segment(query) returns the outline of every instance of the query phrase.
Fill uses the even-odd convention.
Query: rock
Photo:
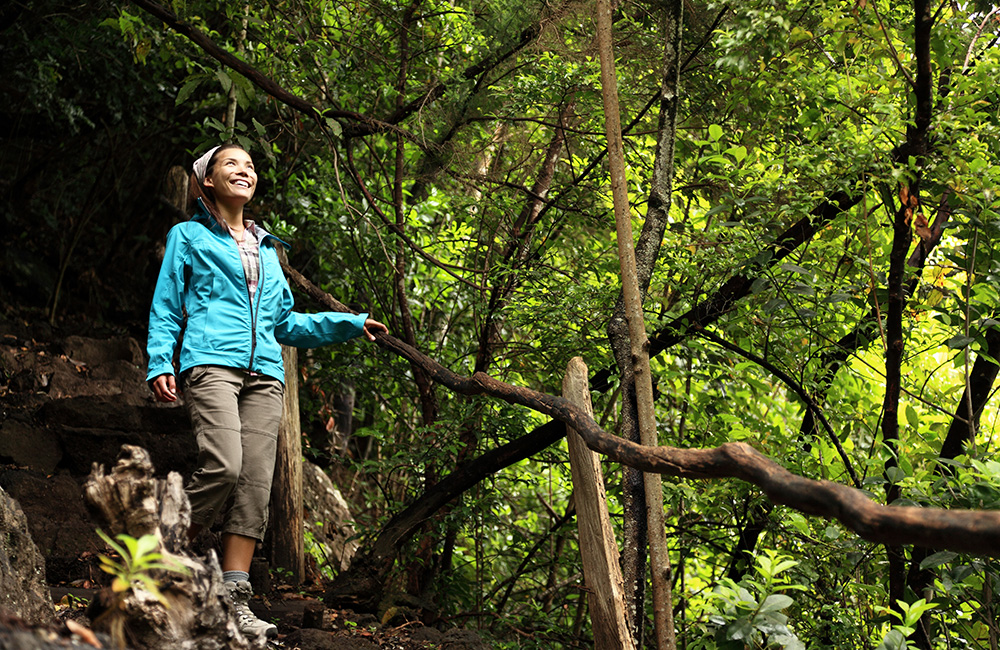
[[[305,628],[290,633],[284,640],[284,645],[301,650],[377,650],[378,646],[369,640],[342,636],[337,636],[332,633],[320,630]]]
[[[401,627],[421,620],[418,611],[401,606],[395,605],[387,608],[382,615],[382,625],[386,627]]]
[[[411,634],[411,640],[418,643],[431,644],[438,647],[443,641],[444,636],[442,632],[436,628],[423,626],[425,627],[417,627]]]
[[[26,621],[16,616],[7,614],[0,607],[0,649],[23,650],[92,650],[96,647],[113,648],[112,641],[108,635],[96,633],[73,619],[68,619],[61,623],[56,621],[46,626],[29,626]]]
[[[145,359],[141,348],[137,341],[130,337],[116,337],[108,339],[97,339],[78,336],[70,336],[63,340],[62,347],[64,352],[72,361],[85,364],[92,367],[117,361],[125,361],[135,366],[141,366],[145,364]]]
[[[447,631],[444,635],[441,644],[441,650],[491,650],[474,631],[463,628],[454,628]]]
[[[92,577],[89,565],[77,561],[81,554],[99,548],[100,542],[95,532],[96,526],[87,513],[80,486],[73,478],[64,472],[52,475],[25,469],[0,469],[0,487],[19,502],[26,516],[30,533],[40,552],[45,556],[48,575],[65,580],[71,580]]]
[[[31,625],[44,625],[54,620],[54,610],[45,581],[45,570],[44,561],[29,533],[26,519],[18,503],[0,488],[0,538],[4,543],[0,545],[0,609],[7,609]]]
[[[15,340],[29,338],[30,336],[30,330],[29,323],[22,318],[10,319],[0,311],[0,335],[5,339]]]
[[[0,460],[20,466],[33,468],[46,474],[54,473],[63,456],[62,447],[57,436],[47,429],[35,425],[21,413],[0,422]]]
[[[136,405],[104,397],[86,396],[47,401],[34,415],[34,422],[49,429],[59,440],[63,455],[60,466],[77,475],[86,475],[94,462],[111,466],[123,444],[128,444],[153,450],[152,459],[154,466],[167,468],[188,475],[196,468],[197,446],[185,408],[155,406],[151,403]]]
[[[11,630],[0,628],[0,650],[94,650],[95,646],[72,635],[64,636],[45,628],[29,630]],[[100,635],[99,639],[103,639],[105,643],[109,643],[108,635]],[[103,647],[113,647],[108,644]]]
[[[67,337],[60,346],[48,346],[25,340],[22,346],[16,337],[5,336],[0,341],[0,384],[6,384],[10,393],[44,392],[54,399],[85,396],[117,397],[126,403],[137,404],[149,401],[151,394],[144,381],[145,359],[139,344],[132,338],[93,339],[77,336]]]
[[[48,388],[49,395],[56,399],[86,396],[121,396],[127,403],[140,404],[149,399],[149,392],[144,382],[145,372],[145,359],[139,344],[131,337],[118,337],[107,339],[96,339],[70,335],[62,343],[63,355],[59,358],[64,363],[53,365]]]
[[[329,477],[322,469],[307,461],[303,461],[303,485],[304,526],[307,536],[311,536],[315,543],[320,544],[324,555],[330,562],[335,572],[346,570],[359,546],[355,538],[355,530],[351,522],[353,518],[345,499]]]

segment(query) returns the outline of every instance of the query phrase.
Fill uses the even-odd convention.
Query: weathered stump
[[[154,551],[162,554],[162,564],[180,567],[179,571],[155,568],[145,571],[158,586],[162,599],[141,580],[132,580],[127,590],[118,592],[108,589],[95,599],[90,611],[95,629],[108,631],[137,650],[214,650],[250,648],[252,644],[240,634],[231,615],[231,607],[225,599],[221,570],[213,552],[204,561],[191,556],[187,549],[187,530],[190,524],[190,508],[179,474],[171,472],[165,480],[153,478],[153,469],[146,451],[139,447],[124,444],[117,462],[110,474],[105,474],[103,466],[95,465],[84,487],[86,501],[111,537],[124,534],[137,539],[145,535],[154,535],[158,542]]]

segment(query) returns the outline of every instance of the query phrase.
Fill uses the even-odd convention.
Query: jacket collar
[[[211,215],[200,196],[197,200],[197,207],[190,220],[200,223],[218,234],[222,234],[222,225]],[[258,241],[262,244],[268,239],[272,239],[286,248],[286,250],[290,250],[290,244],[275,236],[270,233],[260,223],[252,222],[253,231]]]

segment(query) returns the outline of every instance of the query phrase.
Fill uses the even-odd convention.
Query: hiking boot
[[[277,626],[261,620],[250,610],[249,601],[252,595],[252,588],[249,581],[240,581],[236,582],[225,582],[226,593],[235,607],[237,627],[244,636],[250,637],[265,636],[271,638],[277,636]]]

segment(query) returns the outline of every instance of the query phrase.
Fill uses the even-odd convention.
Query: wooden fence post
[[[275,470],[270,503],[270,547],[269,559],[272,567],[281,567],[291,571],[290,580],[296,586],[304,579],[305,567],[301,429],[299,415],[297,351],[294,347],[282,346],[285,380],[284,405],[279,431]],[[284,251],[279,247],[279,257],[284,259]]]
[[[589,449],[576,431],[567,427],[567,435],[577,515],[580,548],[596,650],[634,650],[635,646],[626,619],[623,580],[619,564],[619,551],[610,522],[599,456]],[[587,367],[580,357],[575,357],[569,362],[563,382],[563,396],[592,415]]]

